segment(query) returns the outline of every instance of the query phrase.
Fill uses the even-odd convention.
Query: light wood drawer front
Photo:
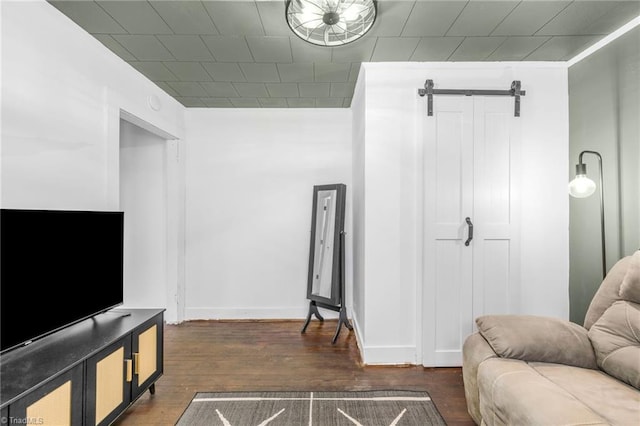
[[[124,386],[123,369],[125,364],[124,351],[122,347],[116,350],[101,360],[96,365],[96,414],[95,423],[98,424],[124,401],[123,390]]]
[[[62,426],[71,424],[72,403],[71,400],[71,381],[68,381],[63,384],[27,407],[26,412],[27,419],[34,424],[49,426]]]

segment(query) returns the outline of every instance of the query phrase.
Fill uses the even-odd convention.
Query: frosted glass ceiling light
[[[340,46],[357,40],[370,30],[376,18],[377,9],[375,0],[286,0],[286,21],[293,32],[302,39],[310,43],[321,46]]]

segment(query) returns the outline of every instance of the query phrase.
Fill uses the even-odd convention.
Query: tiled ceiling
[[[566,61],[608,34],[640,15],[640,0],[610,1],[576,0],[572,1],[516,0],[487,1],[382,0],[377,1],[378,17],[369,33],[354,43],[337,47],[321,47],[309,44],[293,34],[285,22],[285,0],[187,0],[69,1],[49,0],[54,6],[186,107],[349,107],[361,62],[410,61]]]

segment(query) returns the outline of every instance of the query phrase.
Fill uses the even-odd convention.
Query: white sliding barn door
[[[434,98],[434,113],[432,117],[424,117],[423,248],[423,301],[422,305],[423,361],[424,366],[460,366],[462,362],[462,345],[466,337],[474,331],[474,318],[484,314],[515,312],[519,277],[517,205],[515,197],[517,166],[515,162],[519,156],[519,137],[517,118],[513,117],[513,99],[509,97],[482,97],[440,96]],[[470,236],[470,227],[467,218],[473,225],[473,239],[466,243]]]

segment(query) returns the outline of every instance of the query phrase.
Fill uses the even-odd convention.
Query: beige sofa
[[[640,424],[640,250],[618,261],[609,272],[592,300],[585,318],[584,326],[554,318],[520,315],[488,315],[475,319],[479,331],[468,337],[463,346],[463,376],[468,410],[475,423],[485,425],[623,425],[635,426]]]

